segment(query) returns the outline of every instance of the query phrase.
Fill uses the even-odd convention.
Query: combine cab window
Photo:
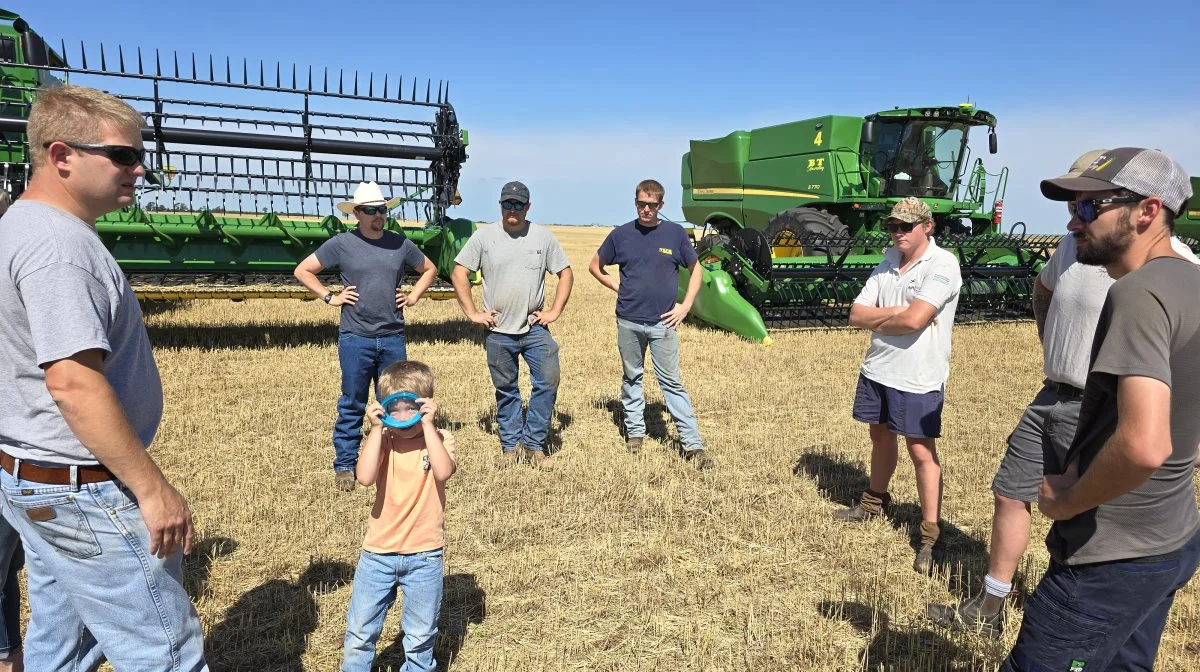
[[[877,135],[870,163],[884,184],[883,195],[891,197],[915,196],[927,198],[949,198],[958,180],[968,128],[964,125],[923,119],[877,120]]]
[[[13,63],[17,62],[17,58],[16,43],[14,39],[10,37],[0,37],[0,61]]]

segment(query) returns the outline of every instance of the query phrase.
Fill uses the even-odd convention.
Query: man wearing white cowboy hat
[[[371,384],[388,365],[406,358],[403,308],[414,306],[436,277],[436,267],[410,240],[398,233],[385,230],[388,211],[400,202],[400,197],[385,199],[376,182],[365,182],[358,185],[351,200],[338,203],[336,208],[358,219],[358,229],[333,236],[297,266],[293,274],[308,289],[328,304],[341,307],[338,347],[342,381],[337,420],[333,430],[335,485],[344,492],[355,488],[355,470],[365,409]],[[335,294],[327,290],[316,274],[333,267],[339,268],[343,289]],[[400,288],[407,266],[421,275],[407,295]]]

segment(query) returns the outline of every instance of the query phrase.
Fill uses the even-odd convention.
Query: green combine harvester
[[[338,218],[334,204],[348,198],[360,181],[376,181],[385,194],[404,197],[387,226],[410,238],[437,265],[439,276],[448,284],[455,257],[476,227],[470,220],[448,218],[447,209],[456,203],[460,169],[466,158],[467,135],[448,100],[450,84],[440,82],[435,93],[432,83],[289,66],[170,53],[79,48],[69,59],[65,43],[56,52],[18,15],[0,9],[0,187],[19,198],[29,178],[26,120],[38,88],[65,82],[102,89],[125,100],[146,116],[147,173],[135,205],[100,218],[96,229],[142,299],[294,297],[311,298],[291,277],[295,265],[331,236],[352,229],[357,222]]]
[[[988,173],[981,158],[970,159],[969,133],[986,127],[990,152],[997,152],[996,117],[967,103],[957,106],[895,109],[865,117],[827,116],[730,134],[720,139],[693,140],[682,162],[683,211],[686,220],[704,228],[697,245],[705,279],[691,315],[699,320],[769,345],[768,327],[845,326],[853,300],[891,242],[881,226],[895,203],[908,195],[922,199],[934,212],[936,244],[958,255],[964,280],[956,318],[957,322],[1031,317],[1030,301],[1034,280],[1062,235],[1025,235],[1022,222],[1003,233],[1001,222],[1008,170]],[[1195,237],[1200,230],[1200,210],[1195,206],[1180,216],[1178,233]],[[681,298],[689,280],[681,276]]]

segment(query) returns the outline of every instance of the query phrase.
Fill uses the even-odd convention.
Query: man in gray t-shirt
[[[1200,271],[1172,248],[1173,221],[1192,194],[1186,171],[1160,151],[1119,147],[1099,155],[1079,176],[1042,181],[1041,189],[1048,198],[1069,202],[1075,216],[1071,225],[1080,264],[1104,265],[1115,280],[1101,311],[1092,346],[1091,362],[1074,440],[1058,465],[1048,464],[1038,495],[1039,510],[1055,521],[1046,539],[1052,564],[1027,603],[1016,645],[1001,669],[1151,669],[1175,593],[1186,585],[1200,563],[1200,514],[1196,507],[1193,474],[1200,433],[1200,417],[1192,408],[1200,387]]]
[[[548,228],[527,221],[530,204],[528,188],[520,182],[510,182],[501,189],[501,221],[476,230],[458,255],[452,279],[459,304],[467,318],[486,329],[484,340],[489,368],[496,392],[498,425],[501,447],[501,467],[519,461],[518,444],[525,449],[525,455],[535,467],[549,468],[545,447],[560,379],[558,346],[547,328],[560,316],[568,301],[574,278],[564,251]],[[522,399],[518,385],[519,357],[523,357],[530,370],[531,392],[527,411],[522,419]],[[468,272],[482,270],[484,311],[478,311],[471,295]],[[551,310],[543,310],[545,273],[557,274],[559,280]]]
[[[335,487],[343,491],[352,491],[356,484],[355,471],[362,434],[362,425],[371,385],[390,364],[407,359],[403,310],[416,304],[436,277],[436,267],[413,243],[401,234],[385,229],[388,211],[399,202],[399,198],[385,199],[376,182],[359,183],[351,200],[339,203],[338,209],[357,218],[359,224],[355,230],[338,234],[329,239],[297,266],[293,274],[303,285],[326,303],[340,308],[338,350],[341,375],[341,395],[338,401],[338,415],[333,431]],[[328,268],[337,268],[344,288],[337,294],[327,291],[317,274]],[[407,269],[421,274],[407,295],[400,289]]]
[[[27,560],[30,620],[23,654],[26,669],[43,671],[95,669],[104,657],[117,669],[147,669],[173,660],[175,669],[205,670],[200,621],[182,585],[182,555],[190,550],[193,534],[191,513],[183,496],[168,482],[146,450],[155,435],[163,410],[162,387],[137,298],[95,229],[97,218],[134,203],[135,185],[143,175],[142,115],[113,96],[84,87],[64,86],[38,91],[27,124],[33,178],[19,200],[0,219],[0,417],[0,503],[5,519],[19,532]]]

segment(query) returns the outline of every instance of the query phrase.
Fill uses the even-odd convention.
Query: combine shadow
[[[207,537],[194,544],[191,554],[183,556],[182,567],[185,590],[194,601],[210,595],[209,582],[212,564],[216,559],[226,557],[236,551],[238,544],[235,540],[223,537]]]
[[[435,645],[435,656],[438,662],[438,670],[444,672],[454,663],[466,639],[469,624],[482,624],[486,617],[486,593],[478,584],[473,574],[454,574],[444,577],[443,601],[439,622],[439,630]],[[374,665],[381,672],[394,672],[400,670],[405,663],[402,631],[393,642],[379,654]]]
[[[681,451],[678,439],[670,434],[668,429],[669,413],[664,404],[659,401],[645,404],[644,419],[647,437]],[[624,420],[624,410],[621,403],[617,398],[594,402],[593,407],[607,412],[612,422],[623,438],[627,438]]]
[[[574,422],[572,415],[556,409],[553,414],[544,449],[546,456],[553,455],[561,451],[563,443],[563,434]],[[494,408],[479,417],[475,425],[482,431],[493,436],[498,436],[497,412]],[[525,412],[524,406],[521,412]]]
[[[338,342],[338,330],[336,326],[325,324],[265,324],[232,326],[210,325],[176,326],[155,325],[146,327],[153,347],[254,350],[301,346],[336,346]],[[474,324],[463,319],[445,322],[408,324],[404,327],[407,343],[450,343],[469,342],[482,343],[482,334]]]
[[[987,661],[987,656],[964,648],[929,629],[912,626],[893,627],[887,613],[859,602],[840,600],[827,600],[819,603],[818,610],[825,618],[836,621],[845,621],[871,640],[859,656],[859,669],[881,669],[890,672],[936,672],[969,669],[980,669]]]
[[[224,619],[213,627],[206,639],[206,656],[213,671],[246,669],[290,671],[303,670],[302,661],[308,636],[316,629],[319,617],[315,596],[334,591],[352,581],[354,567],[341,561],[313,560],[295,582],[281,579],[271,580],[245,593],[226,612]]]
[[[844,506],[852,506],[870,481],[862,465],[849,462],[839,456],[823,452],[810,452],[801,455],[793,469],[794,475],[812,478],[823,495],[832,502]],[[935,563],[939,571],[949,571],[950,589],[962,596],[968,596],[975,587],[969,585],[975,577],[981,577],[986,573],[988,556],[985,542],[968,535],[951,523],[943,519],[941,540],[935,555]],[[910,545],[914,552],[920,548],[919,530],[921,521],[920,507],[916,502],[893,502],[887,512],[887,517],[894,529],[901,530],[908,527]]]

